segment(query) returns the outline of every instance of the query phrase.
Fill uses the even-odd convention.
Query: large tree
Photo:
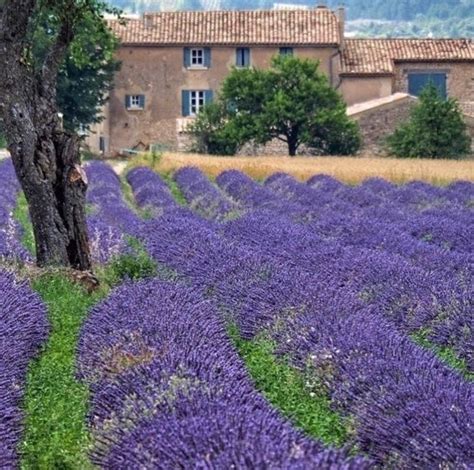
[[[289,156],[294,156],[302,145],[317,154],[334,155],[346,155],[355,153],[360,147],[361,141],[358,125],[347,116],[345,104],[341,96],[330,84],[326,76],[319,71],[317,62],[286,55],[280,55],[273,58],[271,68],[264,70],[253,68],[239,69],[235,68],[224,81],[218,100],[206,108],[197,117],[194,123],[189,129],[195,138],[196,150],[211,153],[233,153],[246,143],[266,144],[275,138],[287,144]]]
[[[107,6],[98,0],[0,0],[0,114],[0,124],[4,131],[16,172],[27,199],[36,242],[37,262],[39,266],[56,265],[69,266],[82,270],[90,270],[91,264],[85,213],[85,196],[87,180],[80,163],[79,138],[73,133],[64,130],[58,113],[57,94],[58,75],[64,60],[81,24],[89,18],[105,29],[106,25],[101,17]],[[48,21],[50,31],[54,32],[40,61],[35,54],[35,34],[39,18]]]

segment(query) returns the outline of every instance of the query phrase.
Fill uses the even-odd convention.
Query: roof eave
[[[232,42],[224,43],[194,42],[171,43],[157,42],[120,42],[120,47],[176,47],[199,46],[230,47],[228,46],[236,47],[241,46],[264,47],[270,47],[268,46],[277,47],[286,46],[301,47],[324,48],[338,48],[339,46],[338,42],[332,43],[295,43],[291,42],[267,43]]]

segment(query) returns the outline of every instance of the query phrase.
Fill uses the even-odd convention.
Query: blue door
[[[410,73],[408,76],[408,93],[415,96],[419,96],[424,88],[430,83],[433,83],[437,88],[440,94],[443,98],[447,98],[447,87],[446,83],[447,77],[445,73],[420,72],[422,73]]]

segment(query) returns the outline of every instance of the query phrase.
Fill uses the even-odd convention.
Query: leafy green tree
[[[237,131],[235,133],[235,127],[228,124],[227,113],[222,102],[217,101],[209,104],[200,112],[193,123],[189,126],[187,130],[194,138],[194,145],[192,150],[199,153],[205,153],[215,155],[234,155],[239,150],[241,140]]]
[[[214,120],[210,122],[211,113],[207,112],[197,120],[200,127],[207,130],[206,139],[231,139],[232,148],[237,148],[247,142],[264,144],[275,138],[287,143],[289,155],[294,156],[301,145],[311,147],[316,153],[337,154],[348,154],[356,152],[361,144],[357,124],[349,120],[346,114],[346,107],[340,95],[330,85],[325,75],[319,73],[318,63],[310,60],[303,60],[290,56],[276,56],[272,62],[272,66],[269,70],[247,69],[234,69],[223,83],[219,104],[212,108],[212,116]],[[195,136],[199,129],[195,126],[194,131]]]
[[[77,24],[75,36],[65,55],[64,59],[59,70],[57,81],[57,101],[58,107],[63,116],[65,130],[73,132],[88,128],[93,124],[100,122],[103,118],[100,113],[102,108],[113,85],[114,74],[119,68],[120,64],[114,57],[119,44],[117,39],[101,19],[90,11],[81,17]],[[37,10],[32,29],[33,39],[33,45],[32,54],[36,69],[40,67],[52,43],[58,32],[56,21],[51,21],[55,14],[50,8],[44,7]]]
[[[441,97],[435,85],[430,83],[421,93],[419,102],[412,110],[409,121],[401,125],[388,139],[388,149],[394,155],[399,157],[414,158],[424,157],[436,159],[441,158],[459,158],[465,156],[470,152],[471,140],[456,99],[445,99]]]

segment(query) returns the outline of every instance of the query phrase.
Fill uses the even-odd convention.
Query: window
[[[204,50],[202,49],[191,49],[191,66],[204,66]]]
[[[140,110],[144,109],[145,105],[145,96],[143,95],[126,95],[126,108],[130,110]]]
[[[280,55],[293,55],[293,48],[291,47],[281,47],[280,50]]]
[[[211,48],[184,48],[184,64],[185,68],[209,68],[211,65]]]
[[[413,72],[408,74],[408,93],[414,96],[419,96],[424,88],[430,83],[434,84],[437,88],[440,94],[443,98],[447,98],[447,77],[446,73],[438,72],[432,72],[429,71],[425,72]]]
[[[205,103],[205,92],[203,91],[191,91],[190,96],[190,115],[194,115],[198,114],[200,110],[204,107]]]
[[[100,138],[99,136],[99,150],[102,154],[103,153],[106,151],[106,146],[105,137],[101,136]]]
[[[202,109],[205,105],[211,102],[213,98],[213,94],[212,90],[182,90],[182,113],[184,117],[197,115]]]
[[[250,66],[250,49],[245,47],[241,47],[236,49],[236,66],[238,67],[245,68]]]

